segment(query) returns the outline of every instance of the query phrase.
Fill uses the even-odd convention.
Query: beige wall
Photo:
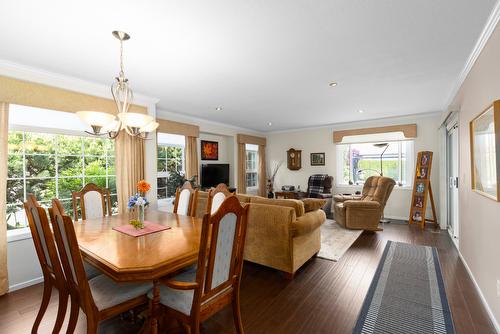
[[[436,115],[427,115],[395,118],[361,122],[349,123],[327,127],[277,133],[267,135],[267,159],[268,167],[280,160],[285,161],[277,174],[275,189],[280,189],[282,185],[300,185],[301,190],[306,190],[308,178],[311,174],[324,173],[331,175],[336,179],[336,147],[333,141],[333,130],[339,130],[413,123],[417,123],[417,137],[414,142],[415,152],[429,150],[434,152],[434,156],[431,179],[437,207],[439,212],[438,196],[439,192],[439,170],[438,166],[439,156],[439,148],[438,131],[440,116]],[[385,215],[391,218],[408,219],[411,197],[411,188],[395,188],[386,206]],[[286,151],[291,148],[302,150],[302,168],[297,171],[289,171],[286,166]],[[325,166],[310,166],[310,153],[325,152]],[[334,193],[351,193],[357,190],[361,190],[361,186],[345,186],[339,187],[335,184]]]
[[[494,201],[471,191],[471,180],[469,122],[495,100],[500,99],[500,26],[497,26],[478,59],[460,89],[452,104],[455,108],[459,108],[460,160],[460,185],[459,190],[460,240],[459,248],[494,315],[496,319],[500,319],[500,296],[497,296],[497,281],[500,277],[500,203]]]

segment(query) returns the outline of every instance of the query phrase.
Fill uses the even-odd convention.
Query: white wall
[[[200,170],[201,168],[201,164],[229,164],[229,175],[230,187],[234,187],[236,183],[235,176],[236,157],[234,148],[235,138],[234,136],[230,136],[210,134],[201,132],[198,141],[198,156],[200,163]],[[202,140],[213,141],[218,142],[219,158],[218,160],[201,160],[201,156],[200,141]]]
[[[496,319],[496,328],[500,331],[498,323],[500,319],[500,297],[497,291],[497,280],[500,280],[500,265],[498,258],[500,251],[499,237],[500,233],[500,203],[472,191],[471,182],[471,167],[469,122],[496,100],[500,100],[500,26],[497,26],[452,102],[453,109],[459,109],[459,155],[459,250],[471,273],[476,283],[493,319]]]
[[[285,162],[277,173],[275,189],[280,189],[282,185],[300,185],[302,190],[306,191],[308,178],[312,174],[325,173],[334,176],[336,184],[336,146],[333,142],[333,131],[358,128],[402,124],[416,123],[418,135],[414,142],[415,156],[418,151],[428,150],[434,152],[434,161],[431,174],[431,180],[436,202],[439,192],[439,170],[437,164],[439,160],[438,130],[440,115],[438,114],[386,119],[362,122],[348,123],[319,128],[273,133],[267,136],[268,143],[267,148],[267,163],[269,167],[281,160]],[[408,219],[411,199],[411,188],[400,188],[396,186],[387,204],[385,212],[386,217],[402,219]],[[302,168],[297,171],[289,171],[286,166],[286,151],[291,148],[302,150]],[[325,166],[310,166],[310,153],[325,152]],[[345,186],[339,187],[335,185],[333,193],[352,193],[363,188],[360,186]],[[439,203],[436,203],[439,212]]]

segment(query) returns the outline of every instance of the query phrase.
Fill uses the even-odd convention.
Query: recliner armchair
[[[335,221],[344,227],[350,229],[360,229],[372,231],[378,231],[383,230],[378,227],[381,218],[387,201],[395,185],[395,181],[391,178],[380,176],[371,176],[366,181],[363,188],[361,196],[350,196],[338,195],[334,196],[335,205],[334,203]]]

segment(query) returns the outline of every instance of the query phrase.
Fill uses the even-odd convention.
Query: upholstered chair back
[[[102,203],[104,199],[102,194],[97,191],[89,191],[83,195],[83,201],[82,205],[85,207],[86,219],[90,219],[97,218],[105,216],[104,209]]]
[[[49,209],[53,222],[53,229],[58,251],[64,271],[68,288],[72,295],[79,295],[80,303],[85,304],[84,300],[88,301],[94,307],[87,276],[85,270],[73,224],[71,217],[67,216],[60,210],[62,207],[57,199],[52,199],[52,208]]]
[[[395,185],[395,182],[392,178],[380,176],[371,176],[365,181],[363,189],[362,194],[361,200],[366,201],[373,201],[377,202],[384,208],[389,197]]]
[[[243,252],[246,233],[248,205],[243,208],[235,196],[228,196],[223,202],[214,215],[206,214],[203,221],[202,233],[198,263],[198,268],[196,280],[203,289],[195,293],[195,301],[198,299],[202,302],[210,300],[219,296],[225,291],[236,284],[239,284],[243,261]]]
[[[221,192],[220,192],[218,193],[217,193],[213,196],[212,201],[211,209],[210,213],[213,214],[218,210],[226,198],[225,194]]]
[[[176,195],[175,199],[173,212],[177,214],[189,216],[193,216],[196,212],[197,201],[198,193],[198,189],[194,189],[189,181],[186,181],[181,187],[176,190]]]
[[[109,189],[99,187],[93,183],[86,184],[80,191],[72,192],[73,210],[75,222],[78,220],[78,206],[80,206],[81,216],[81,220],[98,218],[106,216],[106,214],[111,215],[111,202]]]

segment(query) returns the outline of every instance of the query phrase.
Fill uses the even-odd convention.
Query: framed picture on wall
[[[484,111],[470,122],[471,171],[472,181],[472,189],[478,193],[496,201],[500,201],[500,100],[497,100]]]
[[[201,140],[201,160],[218,160],[218,154],[219,156],[218,147],[218,142]]]
[[[325,153],[323,152],[321,153],[311,153],[310,156],[310,160],[311,166],[325,166]]]

